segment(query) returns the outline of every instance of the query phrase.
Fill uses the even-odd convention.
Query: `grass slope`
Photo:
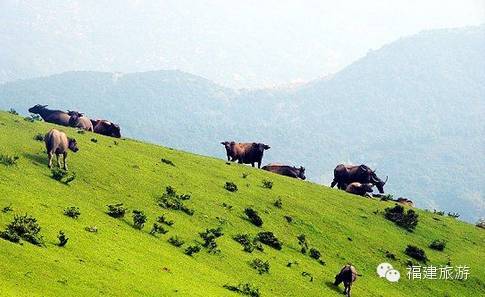
[[[79,135],[71,128],[61,128],[79,141],[80,152],[69,157],[70,168],[78,177],[68,186],[51,179],[43,143],[33,139],[34,134],[47,132],[52,124],[27,122],[20,117],[0,112],[0,154],[19,155],[17,165],[8,167],[0,164],[0,208],[11,205],[14,211],[0,214],[0,228],[4,229],[16,214],[30,213],[38,219],[47,244],[43,248],[26,243],[19,245],[0,239],[0,296],[237,296],[224,288],[224,284],[252,283],[260,289],[262,296],[340,296],[342,287],[337,291],[330,284],[342,265],[352,261],[362,275],[353,287],[354,296],[477,296],[485,290],[485,237],[483,230],[454,219],[419,211],[420,220],[415,233],[406,232],[383,218],[382,211],[392,203],[365,199],[312,183],[291,179],[236,164],[226,165],[224,161],[125,139],[114,143],[114,139],[88,133]],[[471,267],[471,275],[467,281],[422,280],[412,281],[406,279],[406,256],[403,252],[408,243],[424,248],[432,265],[445,265],[450,258],[452,265],[467,265]],[[280,252],[267,246],[263,252],[246,253],[232,238],[235,234],[249,232],[253,235],[262,230],[272,231],[285,244]],[[198,232],[221,225],[225,234],[217,241],[222,252],[215,256],[204,250],[192,257],[183,254],[184,247],[200,239]],[[195,210],[193,217],[180,212],[161,209],[155,202],[169,184],[181,193],[189,193],[193,196],[186,204]],[[113,219],[106,214],[106,205],[122,201],[130,210],[141,209],[148,214],[148,222],[141,231],[132,227],[131,212],[123,219]],[[403,274],[400,282],[394,284],[378,278],[375,271],[377,264],[388,260]],[[322,266],[310,257],[302,255],[296,237],[300,234],[305,234],[311,246],[319,249],[327,265]],[[156,217],[164,213],[175,222],[167,234],[155,237],[148,233]],[[244,219],[243,209],[250,206],[258,210],[265,223],[260,229]],[[270,274],[259,275],[247,263],[256,257],[270,262]],[[434,239],[444,239],[448,242],[444,252],[433,251],[426,246]],[[79,206],[82,215],[74,220],[62,214],[67,206]],[[57,234],[62,228],[71,240],[62,248],[57,246]],[[183,248],[175,248],[166,240],[175,234],[186,241]],[[225,181],[234,181],[240,190],[232,194],[224,189]],[[261,187],[263,178],[275,182],[272,190]],[[398,259],[394,261],[385,258],[385,250],[395,253]],[[83,229],[87,226],[96,226],[99,231],[91,234]],[[280,196],[284,206],[278,209],[272,204]],[[160,162],[161,157],[173,161],[175,167]],[[303,271],[313,275],[313,282],[301,275]],[[292,216],[295,220],[288,224],[284,215]],[[298,261],[298,265],[287,267],[288,261]],[[223,203],[234,206],[231,211]],[[95,136],[97,143],[90,141]]]

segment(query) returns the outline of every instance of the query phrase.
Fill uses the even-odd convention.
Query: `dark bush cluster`
[[[285,215],[284,217],[288,223],[292,223],[293,221],[293,217],[289,216],[290,215]]]
[[[13,209],[11,205],[7,205],[9,206],[6,206],[2,208],[2,212],[5,213],[12,212],[13,210]]]
[[[95,138],[91,138],[91,142],[96,143],[99,141]]]
[[[22,239],[35,245],[43,245],[43,238],[40,234],[41,227],[38,225],[37,219],[27,214],[24,215],[15,215],[13,220],[7,227],[5,231],[0,232],[0,237],[9,241],[17,243]]]
[[[460,214],[455,212],[454,213],[450,212],[448,212],[448,216],[453,218],[457,218],[460,217]]]
[[[58,181],[67,185],[71,183],[71,182],[75,180],[76,176],[75,172],[69,172],[63,169],[56,167],[51,169],[51,176],[53,179]]]
[[[16,165],[17,162],[19,158],[18,156],[12,156],[4,154],[0,154],[0,164],[2,164],[6,166],[12,166]]]
[[[273,185],[273,182],[270,180],[263,180],[262,183],[263,188],[272,189]]]
[[[231,182],[226,182],[224,188],[228,191],[232,192],[236,192],[238,189],[237,185],[235,183]]]
[[[218,249],[218,245],[217,244],[216,239],[222,236],[223,236],[222,229],[222,227],[219,227],[215,228],[207,229],[203,232],[199,233],[200,237],[204,240],[203,246],[208,249],[208,253],[215,254],[220,253],[220,249]]]
[[[249,221],[256,226],[260,227],[263,225],[263,221],[259,215],[258,212],[251,208],[246,208],[244,212],[248,218]]]
[[[146,215],[143,211],[139,210],[134,210],[132,211],[133,217],[133,223],[135,228],[138,229],[142,229],[147,220],[147,216]]]
[[[170,160],[169,159],[161,158],[161,162],[168,165],[176,167],[175,166],[175,164]]]
[[[251,238],[250,234],[239,234],[233,237],[233,239],[237,242],[241,244],[243,246],[243,250],[250,253],[254,251],[254,249],[261,251],[265,250],[264,249],[261,243],[256,240],[258,239],[254,238]]]
[[[301,252],[302,254],[306,254],[308,249],[308,243],[304,234],[301,234],[297,236],[298,242],[301,247]]]
[[[309,256],[314,259],[319,260],[321,256],[321,252],[317,249],[312,247],[309,252]]]
[[[168,241],[169,243],[177,247],[181,247],[184,243],[184,241],[179,238],[177,237],[179,236],[173,236],[168,239]]]
[[[275,249],[280,250],[282,249],[282,244],[278,239],[272,232],[266,231],[265,232],[261,232],[257,234],[256,239],[260,242],[271,247]]]
[[[256,270],[259,274],[269,273],[270,267],[270,265],[268,261],[263,261],[262,259],[256,258],[249,262],[250,267],[251,267]]]
[[[236,286],[227,284],[223,286],[225,288],[231,291],[244,295],[252,297],[260,297],[261,295],[259,289],[252,284],[248,283],[241,283]]]
[[[64,215],[65,215],[72,218],[77,219],[80,215],[81,213],[79,208],[74,206],[70,206],[72,207],[67,207],[64,211]]]
[[[44,137],[45,137],[43,134],[39,133],[35,135],[34,135],[33,139],[37,141],[42,141],[40,142],[44,141]]]
[[[123,218],[128,209],[123,206],[123,203],[119,203],[115,204],[107,205],[108,209],[107,214],[112,217],[115,218]]]
[[[421,261],[426,262],[428,259],[426,255],[424,250],[415,246],[411,245],[408,245],[405,250],[405,254],[419,261]]]
[[[179,210],[191,216],[194,214],[194,210],[189,208],[185,204],[184,206],[184,201],[188,200],[192,197],[188,194],[177,195],[175,189],[170,186],[167,186],[165,192],[162,196],[158,198],[158,205],[161,207],[166,209]]]
[[[386,208],[384,216],[387,219],[394,222],[397,225],[408,230],[409,231],[413,231],[416,227],[418,223],[418,214],[414,210],[410,209],[405,212],[404,207],[400,205],[396,205],[392,208]]]
[[[197,253],[200,252],[201,248],[200,245],[196,244],[194,245],[189,246],[185,249],[184,253],[187,255],[192,256]]]
[[[59,231],[58,238],[59,241],[58,246],[63,247],[66,245],[69,239],[63,231],[61,231],[63,230]]]
[[[175,222],[172,220],[168,220],[165,216],[165,214],[162,215],[157,218],[157,222],[161,224],[166,224],[164,225],[170,226],[174,225]]]
[[[388,194],[384,195],[381,195],[380,198],[381,201],[390,201],[394,200],[394,198],[392,194]]]
[[[154,223],[152,228],[150,232],[148,232],[152,235],[161,234],[165,234],[169,231],[165,229],[164,230],[163,226],[157,223]]]
[[[8,112],[13,115],[19,115],[19,114],[14,108],[10,108]]]
[[[446,243],[444,240],[433,240],[429,245],[430,248],[435,250],[442,251],[445,249]]]
[[[435,209],[434,208],[433,213],[439,215],[440,216],[444,216],[445,212],[443,211],[438,211]]]
[[[274,206],[281,209],[283,205],[282,200],[283,199],[279,198],[275,200],[273,204]]]

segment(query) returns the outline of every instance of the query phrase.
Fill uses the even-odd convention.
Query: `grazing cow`
[[[101,134],[107,136],[118,138],[122,137],[121,136],[120,130],[120,126],[106,120],[92,120],[91,118],[91,122],[93,126],[95,134],[96,133]]]
[[[344,284],[344,294],[345,294],[349,297],[351,296],[351,291],[352,283],[356,281],[358,275],[356,270],[354,266],[350,264],[348,264],[343,267],[339,273],[335,276],[335,280],[334,285],[337,286],[341,283],[343,282]]]
[[[334,170],[334,178],[331,184],[332,189],[336,184],[339,189],[345,190],[350,183],[354,182],[367,183],[371,183],[377,187],[380,193],[384,193],[384,186],[389,178],[387,176],[385,181],[383,181],[376,176],[375,170],[371,170],[368,166],[364,165],[349,165],[339,164]]]
[[[59,131],[55,129],[51,129],[45,136],[45,143],[48,155],[49,162],[48,163],[49,168],[53,167],[52,166],[52,158],[55,153],[57,158],[58,166],[61,167],[59,156],[62,154],[63,156],[64,169],[67,170],[67,152],[69,148],[72,152],[76,152],[79,150],[77,146],[76,139],[68,138],[64,132]]]
[[[260,169],[264,151],[270,149],[270,146],[262,143],[250,143],[220,142],[225,146],[228,160],[233,161],[237,161],[241,164],[251,164],[253,168],[257,162]]]
[[[299,178],[303,180],[307,179],[306,178],[304,174],[305,172],[305,168],[303,167],[298,168],[296,167],[278,164],[268,164],[270,165],[263,166],[262,169],[265,170],[278,174],[294,178]]]
[[[70,117],[66,112],[58,110],[52,110],[45,108],[49,105],[40,105],[38,104],[28,109],[29,112],[35,114],[39,114],[43,119],[46,122],[52,123],[65,126],[69,126],[69,121]]]
[[[366,197],[372,197],[367,193],[373,193],[373,188],[372,190],[373,184],[371,183],[364,183],[354,182],[349,184],[345,190],[345,191],[349,193]]]
[[[396,200],[394,200],[398,203],[412,207],[414,207],[414,202],[412,200],[405,198],[401,197]]]
[[[85,117],[84,118],[84,114],[76,111],[68,111],[68,115],[70,116],[69,122],[69,126],[81,129],[92,132],[94,131],[93,126],[91,120]]]

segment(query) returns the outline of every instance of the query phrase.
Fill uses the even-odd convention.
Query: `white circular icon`
[[[381,278],[386,276],[387,271],[392,270],[393,268],[391,264],[387,263],[382,263],[377,266],[377,273]]]
[[[400,272],[394,269],[391,269],[387,271],[385,276],[388,281],[393,282],[397,282],[400,278]]]

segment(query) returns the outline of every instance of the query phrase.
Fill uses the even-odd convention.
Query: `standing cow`
[[[241,164],[251,164],[253,168],[257,162],[260,169],[264,151],[270,149],[270,146],[262,143],[246,143],[224,142],[220,142],[225,146],[226,150],[227,157],[229,161],[237,161]]]
[[[331,184],[332,189],[336,185],[340,190],[345,190],[350,183],[354,182],[367,183],[371,183],[376,186],[380,193],[384,193],[384,186],[389,178],[387,176],[385,181],[383,181],[377,177],[376,173],[367,166],[362,164],[363,165],[349,165],[339,164],[334,170],[334,178]]]
[[[35,114],[39,114],[45,122],[53,123],[56,124],[64,126],[69,126],[70,115],[67,113],[63,111],[59,110],[52,110],[45,108],[49,105],[40,105],[38,104],[28,109],[30,110],[27,110],[31,113]]]
[[[75,111],[68,111],[68,115],[70,116],[69,122],[69,126],[85,130],[87,131],[94,132],[93,126],[91,120],[88,118],[83,115],[85,114]]]
[[[341,283],[343,282],[344,284],[344,294],[345,294],[349,297],[351,296],[351,291],[352,283],[356,281],[358,275],[356,270],[354,266],[350,264],[348,264],[343,267],[339,273],[335,276],[335,280],[334,285],[337,286]]]
[[[63,168],[68,171],[67,164],[67,152],[69,148],[72,152],[76,152],[79,150],[77,146],[76,140],[72,138],[68,138],[64,132],[59,131],[55,129],[51,129],[45,136],[45,143],[49,161],[48,165],[50,169],[52,166],[52,158],[55,153],[57,160],[58,166],[61,167],[60,158],[59,160],[59,155],[63,154],[63,161],[64,165]]]
[[[268,164],[270,165],[263,166],[262,169],[265,170],[278,174],[294,178],[299,178],[303,180],[307,179],[306,178],[304,174],[305,174],[305,168],[301,166],[300,168],[294,167],[295,166],[290,166],[278,164]]]
[[[93,126],[94,132],[100,134],[112,137],[119,138],[121,137],[120,128],[120,126],[109,121],[105,120],[92,120],[91,118],[91,122]]]
[[[372,190],[373,184],[371,183],[364,183],[354,182],[349,184],[345,190],[345,191],[349,193],[366,197],[371,197],[369,193],[373,193],[373,188]]]

